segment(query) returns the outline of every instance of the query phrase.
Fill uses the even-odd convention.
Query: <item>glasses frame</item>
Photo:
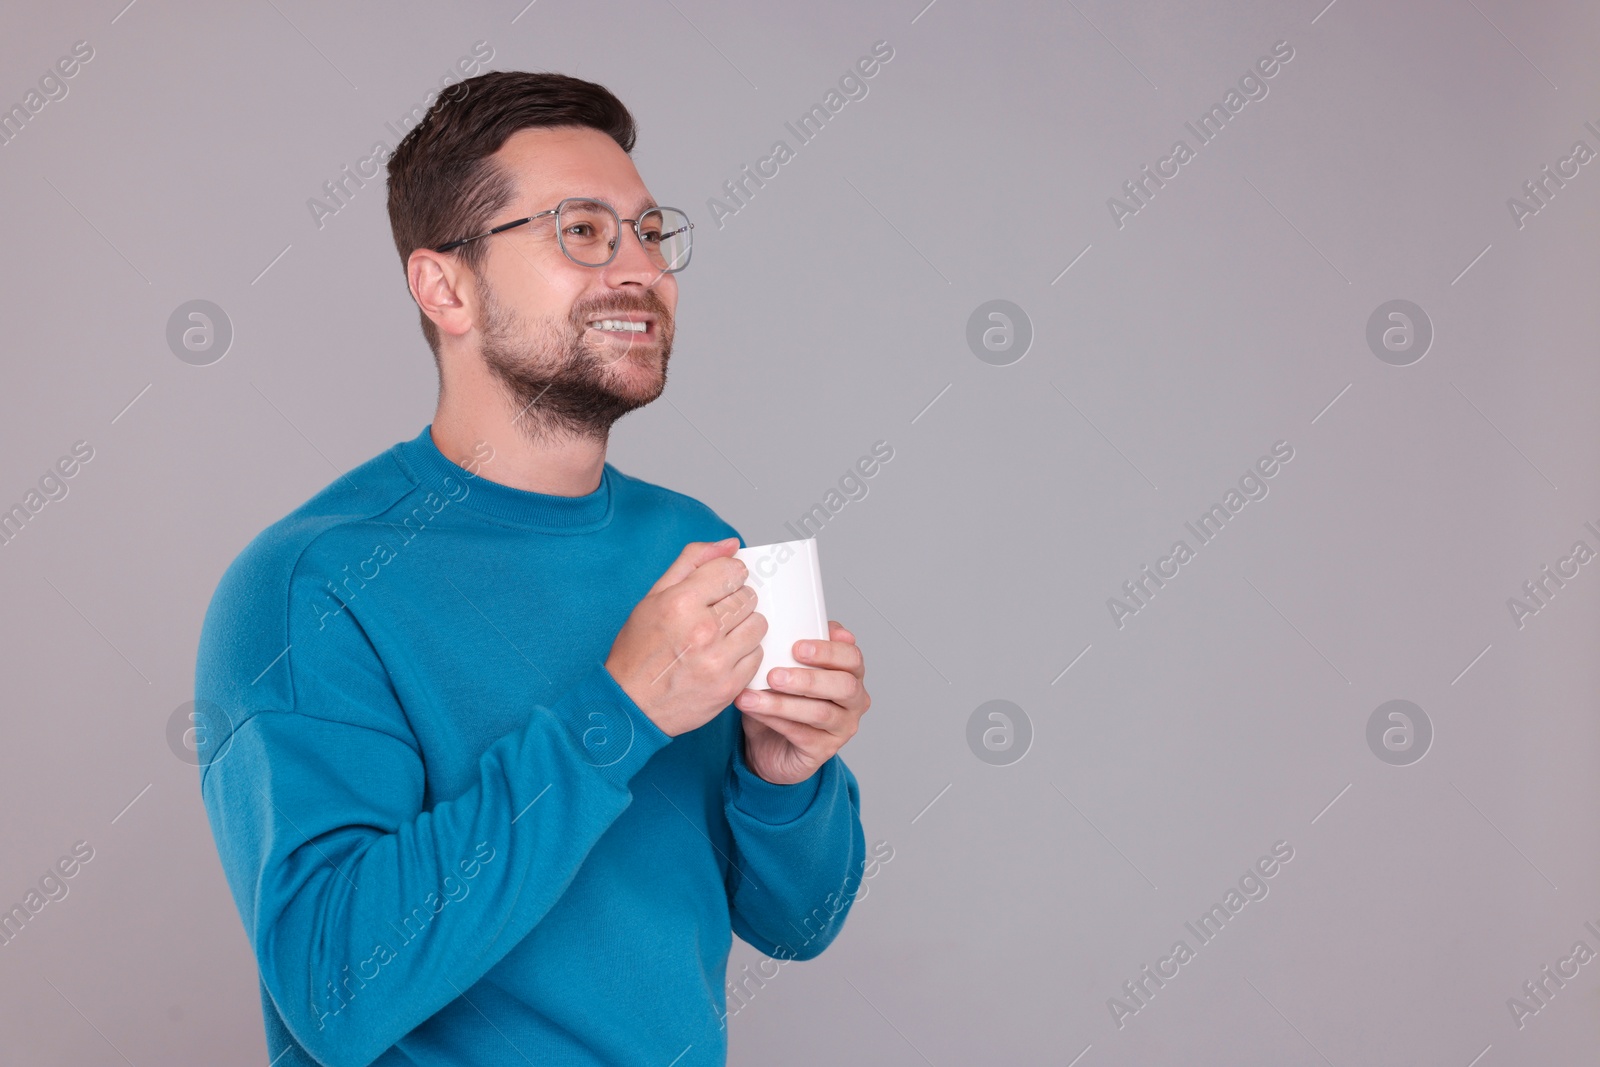
[[[597,204],[607,209],[618,222],[618,234],[622,224],[626,222],[643,248],[643,238],[640,228],[641,218],[622,219],[614,207],[607,202],[596,197],[574,196],[565,198],[554,208],[496,226],[481,234],[448,242],[434,248],[435,252],[444,253],[475,240],[500,233],[550,215],[557,215],[568,202],[580,201]],[[562,235],[557,231],[558,245],[565,256],[577,265],[596,269],[606,266],[614,260],[620,247],[620,240],[612,246],[611,253],[606,260],[598,264],[581,263],[567,250]],[[689,248],[680,266],[669,268],[658,268],[664,273],[677,273],[687,266],[692,255],[692,231],[688,237]],[[657,205],[643,212],[675,210],[685,218],[688,232],[693,230],[694,224],[683,210],[667,205]]]

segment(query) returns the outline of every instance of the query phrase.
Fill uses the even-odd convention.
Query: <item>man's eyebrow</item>
[[[656,202],[654,198],[647,197],[644,201],[640,203],[637,209],[638,214],[641,215],[645,212],[661,206]]]

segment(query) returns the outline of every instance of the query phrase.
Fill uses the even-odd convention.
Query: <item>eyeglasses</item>
[[[620,219],[614,209],[604,201],[586,197],[568,197],[555,208],[497,226],[482,234],[452,241],[437,247],[433,251],[443,253],[475,240],[511,229],[550,215],[556,216],[556,231],[561,251],[574,262],[585,267],[600,267],[610,263],[616,256],[622,222],[628,223],[653,263],[665,273],[676,273],[689,263],[693,224],[682,210],[661,206],[648,209],[637,219]]]

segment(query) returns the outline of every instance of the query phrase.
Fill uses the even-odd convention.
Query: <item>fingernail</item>
[[[780,685],[786,684],[789,679],[788,672],[782,669],[774,669],[770,675],[770,680],[773,684]]]
[[[802,657],[811,658],[815,653],[815,648],[812,642],[807,641],[799,643],[797,650]]]

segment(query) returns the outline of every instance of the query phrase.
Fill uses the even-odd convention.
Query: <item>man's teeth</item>
[[[636,322],[625,320],[600,320],[590,323],[591,328],[610,331],[645,332],[648,328],[648,322]]]

